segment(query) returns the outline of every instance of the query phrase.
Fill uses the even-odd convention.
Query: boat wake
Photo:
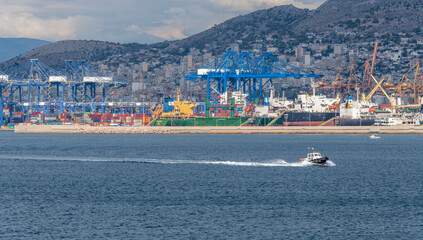
[[[27,160],[50,161],[69,161],[92,162],[126,162],[156,164],[191,164],[214,165],[243,166],[258,167],[306,167],[313,166],[313,164],[308,162],[294,162],[290,163],[280,159],[262,162],[252,161],[221,161],[199,160],[186,160],[164,159],[156,159],[134,158],[109,158],[87,157],[80,157],[58,156],[20,156],[2,155],[0,159],[21,160]],[[326,166],[332,167],[337,165],[331,161],[327,161]]]
[[[326,166],[329,167],[335,167],[336,165],[333,161],[329,160],[326,162]]]
[[[274,160],[276,161],[263,162],[259,162],[249,161],[245,162],[231,161],[199,161],[196,163],[201,164],[219,165],[240,166],[244,166],[265,167],[303,167],[309,165],[300,162],[296,163],[290,163],[283,160]]]

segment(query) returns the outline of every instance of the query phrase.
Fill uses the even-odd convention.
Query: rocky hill
[[[51,66],[61,66],[65,60],[77,60],[96,61],[99,59],[103,59],[109,56],[122,53],[126,49],[124,45],[113,43],[97,41],[68,40],[66,41],[60,41],[34,49],[10,60],[5,63],[8,64],[16,63],[21,64],[25,64],[30,59],[38,59]]]
[[[295,31],[302,32],[310,32],[339,31],[346,30],[352,32],[360,33],[360,35],[367,36],[391,34],[406,33],[410,34],[415,33],[420,33],[420,29],[423,25],[423,2],[419,0],[404,0],[400,1],[392,0],[328,0],[317,9],[309,12],[305,18],[294,26]]]
[[[46,41],[37,39],[21,38],[0,38],[0,62],[2,62],[18,55],[34,49],[44,45],[50,44],[51,42]]]
[[[208,44],[212,45],[220,51],[224,50],[228,45],[238,40],[242,40],[244,44],[240,47],[247,49],[251,44],[255,42],[257,38],[262,39],[269,37],[278,38],[279,35],[292,34],[292,30],[295,25],[306,17],[307,17],[310,11],[306,9],[301,9],[297,8],[292,5],[288,5],[284,6],[280,6],[265,10],[262,10],[228,20],[221,24],[216,25],[210,29],[185,39],[181,40],[176,43],[179,47],[187,48],[188,47],[195,47],[199,49],[203,48]]]

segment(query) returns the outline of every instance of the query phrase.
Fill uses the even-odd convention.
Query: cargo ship
[[[273,121],[272,125],[279,126],[318,126],[334,118],[335,118],[335,113],[313,113],[291,112],[286,112],[281,117],[276,119],[271,117],[201,117],[179,118],[158,118],[155,122],[150,125],[155,126],[267,126]],[[329,126],[335,125],[333,120],[332,122],[327,124]]]
[[[202,117],[193,117],[189,118],[183,118],[185,119],[177,118],[159,118],[151,125],[156,126],[242,126],[240,125],[247,126],[265,126],[269,124],[274,118],[260,118],[238,117],[208,117],[210,118]],[[273,124],[278,125],[282,125],[284,124],[280,118]]]
[[[347,97],[345,103],[340,105],[340,117],[336,120],[336,125],[343,126],[370,126],[375,124],[376,117],[375,116],[375,109],[377,108],[377,104],[371,103],[363,99],[359,102],[359,96],[357,96],[357,100],[354,101],[352,97]]]
[[[220,105],[211,107],[207,106],[207,114],[204,116],[195,116],[193,109],[197,106],[190,102],[185,102],[180,100],[180,94],[178,91],[177,100],[165,99],[163,106],[159,106],[153,112],[154,118],[150,125],[155,126],[266,126],[270,125],[283,126],[318,126],[328,122],[326,125],[333,126],[336,115],[335,111],[329,111],[329,107],[339,101],[336,99],[332,99],[321,96],[301,94],[295,102],[286,100],[285,98],[278,99],[274,98],[272,92],[269,98],[259,101],[258,105],[251,104],[247,105],[247,103],[240,94],[232,93],[232,101],[228,105],[228,94],[222,95]],[[208,112],[212,109],[212,113]]]

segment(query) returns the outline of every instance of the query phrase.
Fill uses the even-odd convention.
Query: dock
[[[251,126],[219,127],[214,126],[198,127],[161,127],[143,126],[137,127],[121,126],[117,127],[105,126],[73,125],[24,125],[20,124],[15,126],[14,133],[21,134],[370,134],[374,133],[385,134],[423,134],[423,126],[414,126],[410,125],[398,126],[306,126],[302,127],[294,126],[284,126],[262,127]]]

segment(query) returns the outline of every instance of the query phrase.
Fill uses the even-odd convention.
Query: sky
[[[269,8],[280,5],[292,4],[300,8],[316,9],[325,0],[0,0],[0,38],[13,38],[18,37],[42,39],[50,41],[69,40],[98,40],[125,43],[131,42],[148,43],[170,40],[181,39],[205,30],[228,19],[254,11]]]

